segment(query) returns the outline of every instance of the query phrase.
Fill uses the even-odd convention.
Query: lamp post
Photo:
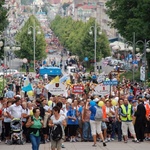
[[[4,54],[3,63],[4,64],[3,67],[4,65],[3,72],[3,89],[4,87],[4,82],[5,70],[6,62],[7,62],[5,58],[5,52],[7,52],[14,51],[12,52],[20,50],[20,48],[21,44],[19,42],[15,41],[12,41],[8,38],[10,37],[8,37],[1,32],[0,33],[0,49],[4,44],[4,51],[3,56]],[[6,73],[7,75],[7,71],[6,69]],[[5,42],[2,41],[3,39],[4,41]]]
[[[95,25],[90,27],[90,31],[89,34],[92,35],[93,33],[92,28],[94,31],[94,71],[96,74],[97,64],[96,57],[97,57],[96,53],[97,45],[97,31],[99,35],[101,35],[102,34],[101,27],[97,25],[96,20],[95,18]],[[100,31],[98,32],[98,28]]]
[[[33,26],[30,26],[28,29],[28,33],[30,36],[32,32],[33,33],[33,49],[34,53],[33,51],[34,55],[33,53],[34,67],[34,72],[35,70],[35,61],[36,57],[35,59],[36,48],[36,44],[35,46],[36,42],[36,33],[39,34],[41,34],[41,32],[39,29],[41,28],[39,26],[35,26],[35,19],[34,22]],[[38,31],[36,32],[36,28]],[[31,30],[32,28],[32,31]]]
[[[150,52],[150,49],[147,49],[148,46],[150,42],[150,40],[147,41],[146,38],[143,42],[142,40],[135,41],[135,33],[133,33],[133,42],[129,41],[126,42],[126,44],[134,46],[133,47],[133,61],[135,58],[135,51],[139,51],[139,48],[136,48],[137,45],[141,43],[142,45],[143,43],[144,51],[144,66],[146,69],[146,52]],[[134,74],[132,76],[134,82],[134,80],[135,70],[133,66],[132,73]],[[145,76],[145,80],[146,82],[146,78]]]

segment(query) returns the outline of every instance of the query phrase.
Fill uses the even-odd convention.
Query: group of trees
[[[128,40],[132,40],[133,39],[132,34],[134,31],[136,34],[136,40],[139,40],[150,39],[150,19],[149,15],[150,9],[150,0],[110,0],[106,2],[107,9],[107,13],[112,21],[110,24],[115,28],[116,28],[121,35],[126,39]]]
[[[150,40],[150,19],[149,15],[150,9],[150,0],[110,0],[106,2],[107,9],[107,13],[112,21],[110,24],[115,28],[116,28],[121,35],[123,37],[127,40],[133,41],[133,32],[135,32],[135,35],[136,41],[140,40],[144,41],[146,39],[147,41]],[[147,58],[148,72],[150,72],[150,54],[147,53]],[[144,45],[142,44],[140,45],[141,49],[141,53],[143,53],[143,51]],[[147,44],[148,47],[150,47],[150,45]]]
[[[0,31],[1,32],[3,32],[5,27],[7,27],[7,23],[8,24],[6,13],[7,15],[7,11],[3,6],[5,2],[5,0],[0,0]],[[3,49],[4,48],[0,49],[0,59],[3,58],[3,53],[4,55]],[[0,39],[0,42],[2,40],[4,43],[4,41],[5,40]],[[2,34],[0,33],[0,36]]]
[[[91,36],[89,33],[92,26],[94,27],[95,21],[96,20],[92,18],[87,22],[85,23],[81,21],[75,21],[70,17],[65,17],[63,18],[59,16],[55,16],[57,17],[51,22],[51,28],[59,39],[61,44],[71,52],[72,54],[77,55],[78,55],[81,61],[83,61],[86,56],[87,58],[88,56],[89,60],[94,60],[94,28],[92,28],[93,33]],[[100,58],[110,55],[109,43],[105,33],[100,34],[102,35],[97,34],[97,60],[100,60]],[[101,30],[98,28],[99,31],[98,32]]]
[[[46,47],[46,43],[45,39],[44,34],[41,27],[39,22],[36,18],[36,17],[32,15],[29,18],[21,30],[17,33],[16,38],[16,40],[20,42],[21,44],[21,50],[15,52],[18,57],[24,59],[22,58],[27,58],[29,60],[33,60],[34,48],[33,34],[34,21],[35,23],[35,47],[36,51],[35,52],[35,56],[36,60],[40,60],[46,57],[46,51],[45,53]],[[41,31],[41,34],[38,34],[38,31]],[[31,31],[31,34],[28,34],[29,31]]]

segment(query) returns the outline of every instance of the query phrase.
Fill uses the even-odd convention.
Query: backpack
[[[97,106],[95,106],[96,110],[95,119],[95,121],[102,121],[103,117],[103,115],[102,108]]]
[[[56,125],[55,124],[53,128],[52,126],[51,132],[51,136],[52,140],[57,141],[61,140],[63,135],[62,126],[59,124]]]

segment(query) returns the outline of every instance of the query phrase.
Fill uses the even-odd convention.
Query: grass
[[[23,66],[20,68],[20,72],[26,72],[26,70],[25,66]],[[34,72],[34,68],[32,66],[30,67],[29,68],[29,72]]]
[[[133,81],[133,72],[131,71],[127,71],[129,72],[126,72],[122,74],[121,74],[120,78],[121,76],[121,81],[123,77],[123,75],[126,79],[130,79],[128,80]],[[134,73],[134,81],[135,81],[139,82],[140,80],[140,70],[136,71]]]

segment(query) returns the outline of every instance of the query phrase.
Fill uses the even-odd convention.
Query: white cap
[[[72,103],[72,99],[70,97],[69,99],[68,97],[67,102],[71,104]]]
[[[100,100],[97,98],[96,98],[92,101],[97,102]]]

